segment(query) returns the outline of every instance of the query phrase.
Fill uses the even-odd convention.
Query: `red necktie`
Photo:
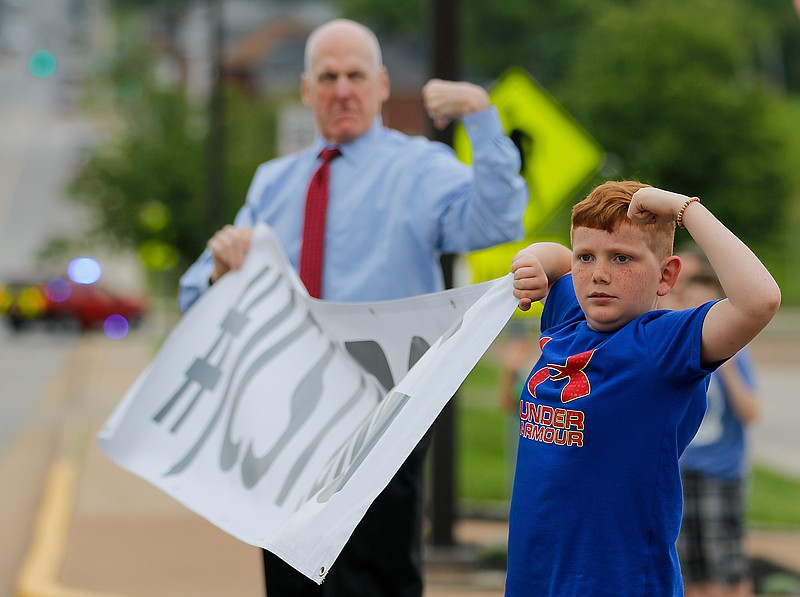
[[[326,217],[328,197],[330,162],[341,154],[340,150],[336,148],[326,148],[320,154],[322,163],[312,176],[307,193],[299,270],[300,277],[312,297],[321,298],[322,286],[322,274]]]

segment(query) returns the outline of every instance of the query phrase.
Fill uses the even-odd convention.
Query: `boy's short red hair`
[[[580,227],[601,230],[611,233],[622,225],[640,225],[632,222],[627,215],[632,196],[637,190],[650,186],[630,179],[629,181],[609,181],[598,186],[584,199],[573,207],[572,213],[571,236],[574,229]],[[673,255],[675,223],[671,221],[667,223],[657,223],[641,225],[645,233],[650,250],[660,259]]]

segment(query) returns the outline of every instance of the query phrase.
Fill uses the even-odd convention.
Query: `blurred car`
[[[142,298],[114,293],[97,284],[79,284],[60,278],[55,278],[45,282],[12,282],[5,285],[0,291],[0,310],[13,330],[20,330],[30,324],[40,321],[55,326],[69,328],[76,328],[82,331],[102,327],[108,318],[113,315],[121,315],[132,329],[141,323],[147,312],[147,304]]]
[[[31,322],[43,318],[47,312],[48,302],[44,285],[36,282],[15,280],[0,286],[0,312],[5,318],[9,326],[14,330],[20,330]]]

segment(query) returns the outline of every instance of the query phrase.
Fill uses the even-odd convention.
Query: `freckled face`
[[[613,233],[582,227],[574,228],[572,235],[573,255],[572,268],[573,282],[578,300],[591,329],[602,332],[616,331],[637,317],[654,309],[659,295],[668,290],[662,279],[662,265],[645,241],[645,231],[633,225],[622,224]]]

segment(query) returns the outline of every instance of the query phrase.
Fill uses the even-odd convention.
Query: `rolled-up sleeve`
[[[448,200],[447,212],[442,222],[443,248],[446,252],[466,252],[520,239],[524,236],[523,217],[528,200],[528,191],[526,183],[519,173],[521,160],[518,149],[504,131],[496,107],[492,106],[486,110],[465,116],[462,121],[471,143],[473,163],[471,180],[466,185],[453,189]]]

